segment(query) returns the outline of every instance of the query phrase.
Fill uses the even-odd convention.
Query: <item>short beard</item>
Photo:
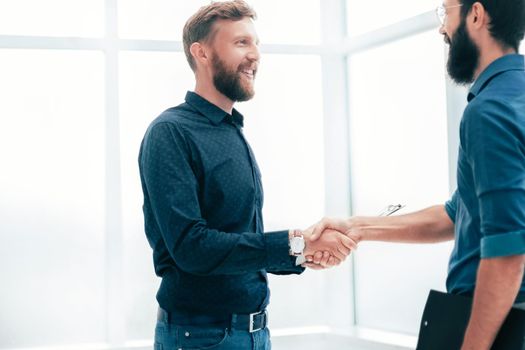
[[[475,80],[474,78],[475,72],[479,65],[480,54],[479,49],[472,40],[466,28],[466,20],[464,18],[457,29],[452,39],[446,37],[444,40],[450,44],[447,66],[447,70],[449,75],[453,81],[460,85],[466,85],[471,83]]]
[[[254,95],[254,90],[243,87],[241,82],[240,71],[244,68],[240,65],[237,71],[229,70],[223,61],[219,58],[217,54],[213,54],[212,63],[214,71],[213,82],[216,89],[231,100],[235,102],[241,102],[250,100]]]

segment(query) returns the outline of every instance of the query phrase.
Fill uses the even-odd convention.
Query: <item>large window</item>
[[[148,1],[140,0],[118,0],[119,26],[119,37],[127,39],[140,39],[173,40],[182,41],[182,31],[185,21],[201,6],[209,2],[205,0],[179,1],[165,0]]]
[[[141,191],[137,160],[140,143],[149,123],[165,109],[182,103],[187,90],[194,90],[194,78],[182,50],[182,28],[188,17],[209,0],[0,0],[0,158],[3,164],[0,173],[0,349],[53,346],[122,349],[151,347],[157,306],[155,296],[160,280],[154,275],[152,255],[144,233]],[[244,132],[258,159],[265,189],[264,215],[266,231],[307,227],[325,215],[374,215],[387,204],[404,203],[406,212],[445,202],[454,187],[458,127],[467,92],[453,87],[445,73],[446,54],[433,11],[438,2],[425,0],[367,2],[363,0],[249,0],[259,15],[255,25],[261,41],[262,58],[253,101],[235,105],[245,117]],[[319,325],[326,333],[338,328],[369,328],[416,335],[425,299],[430,288],[443,290],[450,244],[423,246],[364,242],[347,264],[329,272],[308,271],[302,276],[269,277],[272,294],[270,325],[274,334],[304,334]]]
[[[347,0],[347,21],[348,35],[353,36],[363,34],[396,23],[413,16],[419,15],[432,9],[439,5],[439,1],[431,0],[404,0],[403,2],[389,1],[375,1]]]
[[[401,203],[406,205],[405,212],[418,210],[431,205],[444,203],[448,197],[447,127],[444,61],[442,42],[436,33],[432,31],[402,39],[377,48],[353,55],[349,58],[350,137],[352,168],[352,200],[354,213],[358,215],[375,215],[387,205]],[[429,288],[444,290],[449,245],[407,245],[376,243],[363,243],[356,255],[355,281],[356,285],[357,323],[364,326],[416,334]]]
[[[48,0],[44,1],[38,0],[2,0],[0,3],[0,35],[27,35],[50,36],[58,37],[62,36],[73,37],[99,37],[103,36],[104,30],[104,0]]]
[[[104,153],[104,61],[101,52],[79,51],[24,50],[0,49],[0,93],[2,100],[0,108],[0,155],[2,162],[0,177],[0,273],[2,280],[0,307],[0,348],[104,341],[106,321],[105,303],[104,174],[105,170]]]
[[[257,23],[258,33],[263,44],[320,44],[321,30],[320,16],[319,14],[322,1],[316,0],[252,0],[247,2],[252,4],[256,10],[258,16]]]

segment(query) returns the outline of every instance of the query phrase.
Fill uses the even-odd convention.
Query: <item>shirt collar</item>
[[[470,89],[468,96],[468,100],[469,102],[480,93],[489,82],[492,78],[501,73],[508,71],[514,70],[518,70],[525,71],[525,59],[523,55],[515,54],[510,54],[499,58],[494,61],[482,72],[473,85]]]
[[[234,108],[231,115],[226,112],[194,92],[188,91],[184,100],[193,107],[210,121],[213,125],[218,126],[221,122],[226,121],[233,124],[243,127],[244,125],[243,121],[244,119],[243,115]]]

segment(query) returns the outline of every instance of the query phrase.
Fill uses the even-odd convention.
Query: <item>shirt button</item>
[[[190,333],[189,332],[185,332],[185,336],[188,337],[190,336]]]

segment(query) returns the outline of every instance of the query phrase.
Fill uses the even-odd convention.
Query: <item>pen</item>
[[[384,209],[380,212],[378,216],[389,216],[394,213],[406,206],[405,205],[399,204],[395,205],[389,205]]]

